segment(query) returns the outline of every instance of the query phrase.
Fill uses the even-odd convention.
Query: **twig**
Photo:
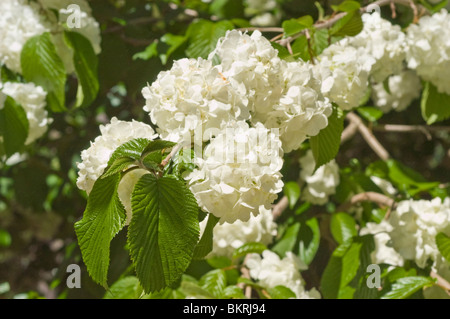
[[[351,112],[349,113],[348,113],[346,117],[349,121],[354,123],[358,128],[358,130],[361,134],[368,144],[379,157],[383,160],[387,160],[391,157],[387,151],[376,138],[363,122],[357,115]]]
[[[430,272],[430,277],[434,278],[437,280],[436,285],[443,289],[449,296],[450,294],[450,283],[442,277],[433,271]]]
[[[273,221],[274,220],[275,220],[280,217],[280,216],[285,209],[287,208],[289,203],[288,198],[287,196],[283,196],[277,203],[278,204],[273,205],[272,210]]]
[[[163,168],[167,165],[173,156],[180,150],[183,145],[184,144],[180,143],[176,145],[172,148],[172,149],[168,156],[161,162],[160,167]]]
[[[430,132],[434,133],[439,132],[450,132],[450,126],[439,126],[417,125],[406,125],[388,124],[383,125],[378,125],[374,127],[374,131],[375,130],[382,132],[402,132],[406,133],[413,132],[420,132],[426,135],[426,136],[429,141],[432,137]]]
[[[346,211],[352,206],[356,204],[361,202],[368,201],[375,203],[382,208],[387,207],[391,210],[395,205],[395,201],[389,197],[385,195],[379,193],[373,192],[363,192],[365,193],[360,193],[353,196],[351,198],[348,202],[346,202],[339,206],[337,210],[340,211]]]
[[[353,122],[350,122],[345,128],[342,133],[341,136],[341,144],[342,144],[354,136],[358,130],[358,126]]]
[[[283,33],[284,31],[284,29],[279,27],[247,27],[243,28],[239,28],[236,30],[241,31],[255,31],[257,30],[261,32],[270,32]]]

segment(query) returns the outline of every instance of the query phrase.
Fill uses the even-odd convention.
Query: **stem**
[[[160,167],[163,168],[168,164],[171,159],[181,148],[183,146],[182,143],[180,143],[176,145],[172,148],[172,150],[166,158],[161,162]]]
[[[357,127],[362,136],[377,155],[383,160],[387,161],[390,157],[389,153],[387,151],[376,138],[359,117],[356,114],[349,112],[346,117],[350,122],[355,124]]]
[[[437,280],[436,285],[443,289],[449,296],[450,294],[450,283],[442,277],[433,271],[430,272],[430,277],[434,278]]]
[[[368,201],[376,203],[378,206],[383,207],[388,207],[389,209],[387,215],[394,206],[395,205],[395,201],[389,197],[385,195],[379,193],[373,192],[363,192],[365,193],[360,193],[353,196],[348,202],[344,203],[338,207],[337,211],[346,211],[352,206],[356,204],[361,202]]]
[[[280,216],[284,210],[288,207],[289,201],[288,203],[288,198],[287,196],[283,196],[272,208],[273,221],[274,220],[275,220],[280,217]]]

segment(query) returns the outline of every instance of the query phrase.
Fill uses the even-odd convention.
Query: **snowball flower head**
[[[22,49],[26,42],[31,38],[50,30],[50,25],[39,13],[40,8],[37,3],[24,0],[1,0],[0,5],[0,64],[4,64],[11,70],[18,73],[22,72],[20,60]]]
[[[276,234],[276,230],[277,226],[273,219],[272,213],[271,209],[267,209],[263,206],[259,206],[259,214],[256,216],[251,216],[248,221],[245,222],[238,220],[231,224],[228,223],[218,224],[214,227],[213,234],[213,248],[208,257],[219,256],[223,256],[231,258],[236,249],[247,243],[256,242],[268,245],[272,243],[273,238]],[[199,224],[201,229],[203,232],[206,226],[207,219],[206,219]]]
[[[405,110],[410,105],[413,100],[417,99],[420,95],[422,87],[420,79],[413,70],[406,70],[399,73],[401,74],[389,76],[388,83],[389,93],[382,83],[377,83],[372,86],[372,99],[377,107],[379,107],[385,114],[393,110],[399,112]]]
[[[407,200],[399,202],[397,208],[390,215],[389,222],[393,228],[390,234],[394,248],[406,259],[414,260],[421,269],[426,266],[427,260],[430,259],[436,262],[441,256],[436,245],[435,238],[438,233],[442,232],[447,235],[450,235],[450,197],[442,201],[439,197],[430,201],[426,200]]]
[[[406,56],[406,45],[405,36],[399,25],[394,25],[389,21],[382,18],[378,12],[362,14],[362,18],[364,25],[363,29],[359,34],[354,37],[348,38],[349,44],[357,48],[362,48],[376,60],[371,69],[371,76],[375,82],[383,82],[390,74],[397,74],[403,69],[403,62]]]
[[[358,106],[367,93],[368,87],[368,81],[371,69],[376,60],[361,47],[357,48],[353,47],[348,44],[348,39],[344,39],[329,46],[318,56],[318,62],[315,68],[315,73],[322,81],[322,91],[324,95],[339,106],[342,110],[349,110]]]
[[[270,209],[271,203],[277,198],[277,194],[282,190],[283,184],[280,171],[283,164],[281,143],[277,135],[269,131],[260,123],[251,129],[245,121],[235,122],[232,127],[223,128],[222,132],[214,138],[205,149],[203,158],[197,158],[197,168],[186,177],[189,182],[190,189],[196,198],[199,205],[203,210],[219,217],[221,223],[227,222],[232,223],[237,220],[248,221],[252,214],[256,216],[259,212],[259,208],[262,204],[266,209]]]
[[[314,173],[315,163],[313,154],[311,150],[308,150],[306,154],[299,160],[301,169],[300,174],[300,179],[305,183],[305,187],[302,193],[302,197],[304,200],[314,204],[322,205],[327,203],[329,196],[335,193],[336,188],[340,181],[339,172],[339,168],[334,159],[328,163],[321,166]]]
[[[314,289],[307,291],[305,289],[305,283],[300,273],[301,270],[306,270],[307,266],[296,256],[291,252],[287,252],[284,258],[282,259],[275,253],[269,250],[265,250],[262,254],[262,258],[259,254],[251,254],[246,261],[246,265],[250,271],[250,275],[253,279],[257,280],[258,284],[268,289],[281,285],[286,287],[296,294],[297,299],[320,299],[320,294]]]
[[[144,110],[150,113],[151,121],[158,126],[158,131],[163,139],[179,142],[182,138],[190,139],[196,129],[200,128],[200,134],[206,141],[210,137],[203,134],[210,129],[218,129],[223,125],[238,118],[247,119],[248,115],[244,108],[244,102],[239,95],[235,93],[229,82],[223,74],[220,66],[213,66],[212,61],[201,59],[185,59],[174,61],[173,67],[168,71],[160,72],[155,82],[141,91],[146,101]]]
[[[29,125],[29,132],[25,144],[30,144],[43,135],[47,130],[48,125],[53,121],[48,117],[48,113],[45,109],[46,103],[46,96],[47,94],[41,86],[37,86],[33,83],[26,83],[6,82],[1,84],[3,93],[14,99],[25,111]]]
[[[450,68],[450,16],[446,9],[442,9],[441,11],[430,16],[424,16],[420,19],[418,24],[412,24],[408,27],[407,34],[407,41],[408,45],[407,56],[408,67],[415,70],[423,80],[431,82],[437,89],[441,93],[450,94],[450,81],[448,81],[448,76]]]
[[[112,118],[109,124],[100,126],[101,135],[95,138],[88,149],[82,151],[81,156],[82,162],[77,164],[79,170],[78,174],[77,185],[79,189],[84,190],[89,194],[93,187],[96,180],[103,174],[104,170],[107,166],[110,157],[117,147],[127,142],[137,138],[146,138],[153,141],[157,136],[154,131],[149,125],[135,121],[130,122],[126,121],[121,121],[116,118]],[[131,193],[135,184],[138,180],[146,171],[140,169],[126,174],[122,179],[119,185],[118,190],[119,197],[126,209],[128,221],[131,219]]]

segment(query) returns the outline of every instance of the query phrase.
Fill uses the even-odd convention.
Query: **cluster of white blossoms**
[[[279,6],[276,0],[244,0],[245,10],[245,15],[250,17],[250,25],[265,27],[263,26],[274,26],[278,24],[280,20],[281,14]]]
[[[25,111],[29,125],[27,138],[24,144],[30,144],[43,135],[46,131],[48,126],[52,121],[48,116],[48,113],[45,108],[46,104],[46,97],[47,93],[43,90],[43,88],[32,83],[27,83],[5,82],[4,84],[0,83],[0,91],[14,99]]]
[[[349,45],[347,39],[344,39],[339,42],[331,45],[324,50],[317,58],[319,62],[315,67],[316,72],[322,81],[321,89],[324,95],[339,106],[342,110],[349,110],[359,105],[366,95],[369,87],[369,78],[371,69],[376,60],[362,48],[356,48]]]
[[[335,159],[321,166],[314,172],[315,166],[315,162],[313,154],[311,150],[308,150],[306,154],[299,159],[300,167],[300,179],[305,185],[302,192],[302,199],[311,203],[319,205],[322,205],[327,203],[329,196],[335,194],[336,188],[339,184],[340,180],[339,171],[339,167],[335,161]]]
[[[258,284],[267,289],[273,288],[280,285],[287,287],[295,294],[297,299],[317,299],[321,298],[320,293],[314,288],[308,291],[305,290],[305,283],[300,271],[307,269],[307,266],[295,255],[291,252],[287,252],[284,258],[282,259],[275,253],[269,250],[262,251],[262,256],[258,254],[250,254],[245,263],[250,272],[250,277],[257,281]]]
[[[256,216],[259,212],[259,208],[262,204],[268,210],[271,204],[277,197],[277,194],[282,190],[283,184],[280,171],[283,164],[283,153],[280,140],[276,134],[268,130],[260,123],[251,128],[246,122],[240,121],[227,128],[217,135],[205,148],[203,158],[197,158],[197,168],[186,176],[190,189],[194,195],[200,208],[220,218],[220,223],[232,223],[238,220],[247,221],[252,214]]]
[[[397,75],[393,75],[388,78],[388,85],[389,93],[382,83],[376,83],[372,85],[372,99],[376,106],[380,108],[385,114],[393,110],[399,112],[405,110],[411,103],[415,99],[419,98],[422,88],[421,81],[414,71],[410,70],[404,70]]]
[[[450,94],[450,84],[446,70],[450,70],[450,14],[444,9],[438,13],[436,13],[431,16],[424,16],[420,19],[418,24],[412,24],[408,27],[406,39],[408,44],[407,57],[408,67],[415,70],[422,79],[430,82],[437,88],[440,93]]]
[[[79,189],[84,190],[89,194],[93,187],[95,182],[103,173],[113,152],[119,146],[136,138],[145,138],[153,141],[157,136],[151,126],[137,121],[121,121],[116,118],[112,118],[109,124],[100,126],[101,135],[95,138],[88,149],[82,151],[81,156],[82,162],[76,164],[79,170],[78,174],[77,185]],[[131,217],[131,194],[135,184],[143,174],[147,173],[147,170],[138,169],[126,174],[122,179],[119,185],[118,190],[119,197],[127,212],[127,222]]]
[[[247,243],[257,242],[266,245],[271,244],[277,232],[277,226],[273,219],[272,213],[271,209],[267,209],[263,206],[259,206],[259,214],[256,216],[251,216],[247,222],[238,220],[230,225],[230,223],[218,224],[214,227],[213,234],[213,246],[212,251],[208,254],[207,258],[215,256],[223,256],[231,258],[236,249]],[[207,219],[206,219],[200,223],[201,234],[203,232],[206,226]]]

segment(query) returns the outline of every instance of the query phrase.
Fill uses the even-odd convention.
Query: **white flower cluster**
[[[405,110],[411,103],[411,102],[419,97],[422,87],[420,79],[413,70],[404,70],[397,75],[393,75],[388,78],[388,85],[389,93],[381,82],[372,85],[372,99],[377,107],[379,107],[385,114],[393,110],[399,112]]]
[[[315,68],[316,72],[322,81],[322,85],[321,89],[324,95],[339,106],[342,110],[349,110],[360,105],[361,102],[366,95],[368,90],[370,72],[376,60],[362,48],[356,48],[349,45],[346,38],[341,41],[326,48],[318,58],[319,62]]]
[[[330,195],[334,195],[336,188],[340,181],[339,168],[334,159],[327,164],[320,166],[314,173],[315,166],[315,162],[313,154],[309,149],[305,155],[299,159],[300,165],[300,180],[304,182],[305,186],[302,192],[302,199],[311,203],[321,205],[326,204]]]
[[[406,45],[405,36],[399,25],[394,25],[389,21],[382,18],[377,11],[372,14],[367,13],[362,15],[362,19],[364,24],[363,30],[359,34],[354,37],[348,38],[350,45],[356,48],[362,48],[371,56],[376,60],[371,69],[371,76],[375,82],[383,82],[389,75],[400,73],[403,69],[403,62],[406,56]]]
[[[78,170],[79,168],[77,183],[78,188],[84,190],[89,194],[91,191],[95,182],[102,174],[107,165],[110,158],[115,149],[121,145],[135,138],[146,138],[153,141],[157,136],[154,131],[149,125],[139,122],[133,120],[133,122],[121,121],[116,118],[112,118],[110,123],[104,126],[100,126],[101,135],[97,137],[88,149],[82,151],[81,156],[82,162],[77,164]],[[148,171],[139,169],[126,174],[122,179],[119,185],[118,191],[119,197],[127,212],[128,222],[131,217],[131,194],[134,186],[141,176]]]
[[[245,10],[245,16],[251,17],[250,22],[251,25],[264,27],[265,26],[274,26],[278,24],[280,19],[281,13],[278,5],[276,0],[244,0]]]
[[[21,69],[20,58],[22,49],[25,43],[31,38],[50,30],[50,24],[39,14],[39,4],[25,0],[2,0],[0,3],[0,64],[4,64],[11,70],[21,74]]]
[[[276,232],[277,225],[273,220],[272,211],[261,206],[259,208],[259,214],[256,216],[251,216],[248,221],[244,222],[239,220],[231,224],[227,223],[222,224],[218,224],[214,227],[213,234],[213,248],[207,258],[215,256],[223,256],[231,258],[236,249],[247,243],[256,242],[267,245],[271,244],[274,236],[276,236],[277,230]],[[201,233],[205,229],[207,220],[206,219],[200,223]]]
[[[439,251],[436,245],[435,238],[440,231],[450,236],[450,197],[442,201],[439,197],[430,201],[424,200],[409,200],[399,202],[397,207],[391,214],[388,222],[392,225],[393,229],[390,233],[392,240],[393,247],[406,259],[415,261],[419,267],[424,268],[429,258],[434,262],[441,258]]]
[[[321,297],[319,292],[314,288],[308,291],[305,290],[305,282],[301,275],[300,270],[307,270],[307,266],[296,256],[291,252],[287,252],[285,257],[282,259],[275,253],[269,250],[265,250],[262,254],[262,258],[259,254],[250,254],[245,264],[250,272],[250,276],[262,286],[267,289],[273,288],[280,285],[287,287],[295,294],[297,299],[320,299]]]
[[[26,114],[29,125],[29,132],[25,144],[30,144],[43,135],[46,131],[48,125],[53,121],[48,116],[48,112],[45,110],[47,93],[43,89],[43,88],[32,83],[27,83],[5,82],[4,84],[0,83],[0,91],[14,99],[18,104],[22,106]]]
[[[438,13],[436,13],[431,16],[424,16],[420,19],[418,24],[411,24],[408,28],[406,37],[408,45],[407,57],[408,67],[415,70],[421,78],[432,83],[442,93],[450,94],[450,83],[448,80],[448,71],[450,68],[450,16],[447,10],[443,9]]]
[[[232,223],[238,220],[247,221],[252,214],[256,216],[259,212],[259,208],[262,204],[266,209],[270,209],[271,203],[277,198],[277,194],[282,190],[283,185],[280,172],[283,164],[281,143],[276,134],[270,132],[260,123],[253,127],[249,127],[245,121],[235,122],[232,127],[224,128],[206,147],[204,151],[204,158],[198,158],[198,167],[186,177],[189,183],[190,188],[196,198],[199,205],[203,210],[219,217],[221,223],[227,222]]]

